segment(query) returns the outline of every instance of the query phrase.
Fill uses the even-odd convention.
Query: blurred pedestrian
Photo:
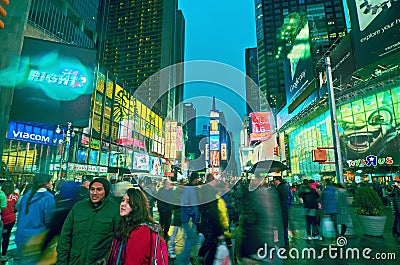
[[[400,223],[400,180],[396,180],[394,184],[392,185],[393,189],[391,193],[390,194],[390,198],[392,206],[392,210],[394,215],[394,219],[392,229],[392,234],[395,238],[400,236],[400,231],[398,230]]]
[[[218,205],[218,198],[214,195],[215,199],[208,202],[200,206],[201,216],[201,228],[200,232],[204,235],[205,239],[198,253],[198,264],[212,265],[214,260],[218,244],[218,242],[225,239],[224,234],[224,227],[220,218],[220,211]],[[201,188],[209,189],[209,192],[216,194],[215,182],[212,174],[209,174],[206,179],[209,184]]]
[[[281,176],[274,176],[273,179],[276,189],[278,193],[280,206],[281,210],[283,227],[283,233],[284,241],[285,245],[289,245],[288,228],[288,223],[289,219],[288,214],[288,206],[289,208],[288,199],[288,190],[287,186],[283,183],[283,180]]]
[[[189,178],[189,182],[184,187],[182,195],[181,204],[181,219],[183,228],[185,232],[186,238],[183,250],[177,258],[178,264],[183,265],[191,264],[190,259],[193,245],[196,241],[197,235],[197,224],[200,220],[200,214],[198,208],[199,201],[198,200],[198,187],[200,180],[200,178],[197,172],[192,172]],[[190,220],[192,221],[190,224]]]
[[[60,237],[57,246],[57,265],[80,265],[97,264],[107,260],[113,237],[117,229],[117,225],[120,217],[118,204],[109,197],[111,186],[110,182],[105,178],[100,177],[93,179],[89,186],[90,198],[76,203],[69,213],[64,223]]]
[[[87,175],[82,177],[82,182],[80,186],[78,187],[76,192],[75,195],[76,196],[75,201],[80,201],[84,199],[89,198],[89,186],[92,180],[93,180],[93,176],[89,175]]]
[[[52,193],[48,191],[52,186],[51,175],[42,173],[38,173],[33,176],[33,182],[32,189],[27,192],[20,200],[18,207],[17,229],[15,236],[15,242],[17,246],[17,254],[15,259],[24,258],[23,264],[35,263],[37,258],[40,257],[36,254],[40,254],[43,241],[53,215],[55,207],[55,199]]]
[[[168,264],[168,257],[166,243],[164,239],[158,235],[161,229],[151,216],[148,206],[148,200],[144,192],[137,188],[129,188],[123,197],[120,206],[120,216],[122,217],[119,223],[117,231],[112,243],[110,254],[107,261],[107,265],[117,265],[122,264],[127,265],[150,264]]]
[[[16,221],[16,210],[15,206],[19,198],[19,194],[15,190],[13,182],[10,180],[6,180],[8,181],[3,182],[1,190],[3,191],[6,196],[7,207],[1,211],[1,218],[3,223],[2,242],[2,253],[1,257],[0,262],[4,262],[8,260],[7,254],[11,232],[14,225]]]
[[[338,236],[344,236],[347,230],[347,226],[353,223],[350,215],[349,210],[348,196],[349,196],[348,192],[345,187],[341,184],[337,184],[337,209],[338,209],[336,217],[334,221],[336,225],[337,232]]]
[[[303,189],[299,195],[301,199],[302,198],[304,206],[304,210],[306,219],[306,235],[303,239],[310,240],[315,239],[322,240],[322,238],[319,231],[318,222],[319,195],[319,193],[312,187],[314,182],[309,180],[309,185]]]
[[[174,191],[171,183],[169,179],[165,179],[161,182],[163,183],[162,185],[157,192],[156,196],[155,196],[157,200],[157,207],[159,215],[159,222],[161,226],[163,231],[163,235],[165,240],[168,241],[169,238],[168,233],[171,225],[173,205],[170,203],[173,201]]]
[[[338,213],[338,196],[337,189],[335,185],[333,185],[332,181],[328,179],[327,179],[323,182],[325,182],[325,187],[322,191],[321,194],[321,199],[322,211],[325,216],[329,216],[332,221],[336,223],[336,217]]]
[[[54,246],[55,243],[51,244],[52,241],[57,239],[61,232],[64,223],[70,211],[76,202],[83,199],[83,197],[77,196],[78,190],[80,186],[80,183],[69,180],[70,181],[64,181],[60,186],[58,195],[56,197],[56,205],[52,219],[49,225],[49,230],[47,234],[42,247],[42,251],[45,251],[48,246]]]

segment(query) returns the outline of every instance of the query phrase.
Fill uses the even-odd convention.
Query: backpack
[[[150,246],[150,249],[154,249],[149,265],[168,265],[168,255],[164,255],[163,249],[164,250],[165,248],[166,251],[167,247],[165,240],[160,236],[160,227],[156,225],[147,223],[144,223],[140,225],[146,225],[150,230],[150,238],[152,239],[153,238],[152,233],[156,233],[156,239],[154,243],[151,239],[151,242],[152,246]]]

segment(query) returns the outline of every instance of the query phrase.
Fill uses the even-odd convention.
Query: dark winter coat
[[[101,205],[95,208],[89,199],[77,202],[69,213],[64,223],[57,247],[57,265],[65,264],[66,265],[88,265],[94,264],[103,259],[107,260],[108,255],[110,250],[113,237],[118,227],[118,222],[120,217],[119,212],[119,205],[108,196]]]

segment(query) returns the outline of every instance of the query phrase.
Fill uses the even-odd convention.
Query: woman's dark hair
[[[33,184],[31,189],[31,193],[30,193],[26,204],[25,213],[28,214],[29,212],[29,205],[33,197],[39,189],[45,187],[51,180],[52,176],[48,174],[40,173],[38,173],[34,175],[33,180]]]
[[[13,193],[14,193],[14,185],[12,181],[11,180],[7,180],[3,182],[1,189],[5,194],[7,196]]]
[[[156,224],[156,223],[150,214],[149,207],[149,202],[145,194],[141,189],[137,188],[129,188],[126,192],[129,198],[128,202],[132,210],[128,215],[121,218],[120,223],[120,229],[115,236],[124,242],[127,242],[128,239],[132,230],[142,223],[147,223]]]

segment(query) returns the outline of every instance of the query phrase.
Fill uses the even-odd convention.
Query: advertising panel
[[[210,162],[211,166],[215,167],[219,167],[220,165],[220,151],[210,151]]]
[[[209,147],[211,151],[218,150],[220,150],[220,142],[219,135],[211,135],[210,138],[210,145]]]
[[[155,157],[150,156],[150,174],[156,176],[161,176],[162,174],[162,163],[161,158]]]
[[[400,50],[400,20],[399,16],[400,12],[400,1],[376,0],[347,0],[350,15],[352,35],[356,59],[357,68],[361,68],[368,65],[375,63],[379,60],[392,55],[397,54]]]
[[[27,124],[12,122],[10,122],[8,126],[8,130],[6,138],[8,139],[12,139],[24,141],[41,144],[48,145],[58,144],[58,140],[63,138],[63,136],[54,132],[54,130],[50,129],[43,128]]]
[[[252,131],[250,134],[250,141],[264,141],[268,139],[270,137],[271,133],[271,116],[269,112],[255,112],[248,114],[251,118],[252,126]]]
[[[288,54],[284,64],[285,80],[287,103],[290,104],[294,102],[306,89],[311,83],[314,78],[314,72],[312,59],[310,49],[310,43],[308,22],[306,22],[304,26],[300,31],[295,39],[291,50]],[[305,97],[308,95],[302,95]]]
[[[165,131],[166,129],[165,136],[165,157],[168,158],[176,158],[177,156],[177,122],[172,121],[168,121],[167,123],[166,121]]]
[[[227,144],[225,143],[221,143],[221,160],[227,160]]]
[[[334,86],[338,86],[345,83],[349,80],[356,69],[354,54],[352,47],[351,38],[351,32],[345,36],[330,54],[332,77]]]
[[[219,128],[218,130],[219,124],[219,120],[210,120],[210,135],[214,135],[219,134]]]
[[[219,111],[217,110],[214,110],[210,111],[210,118],[219,118]]]
[[[210,152],[209,148],[209,144],[205,144],[205,160],[209,160],[209,150]]]
[[[22,50],[19,70],[16,83],[10,116],[10,120],[18,121],[35,122],[49,124],[66,124],[71,121],[74,127],[84,127],[88,126],[90,110],[90,102],[95,86],[94,75],[96,51],[69,45],[48,41],[25,37]]]
[[[363,167],[381,165],[400,165],[400,153],[399,149],[400,139],[398,133],[400,126],[400,120],[396,117],[400,117],[400,104],[399,100],[400,90],[400,86],[393,89],[370,95],[340,106],[337,111],[338,117],[339,134],[341,145],[342,155],[348,166],[353,167]]]
[[[133,169],[144,170],[149,170],[149,155],[147,154],[136,152],[134,152],[133,157]]]
[[[177,126],[176,131],[176,141],[177,151],[182,151],[183,145],[183,131],[182,126]]]

